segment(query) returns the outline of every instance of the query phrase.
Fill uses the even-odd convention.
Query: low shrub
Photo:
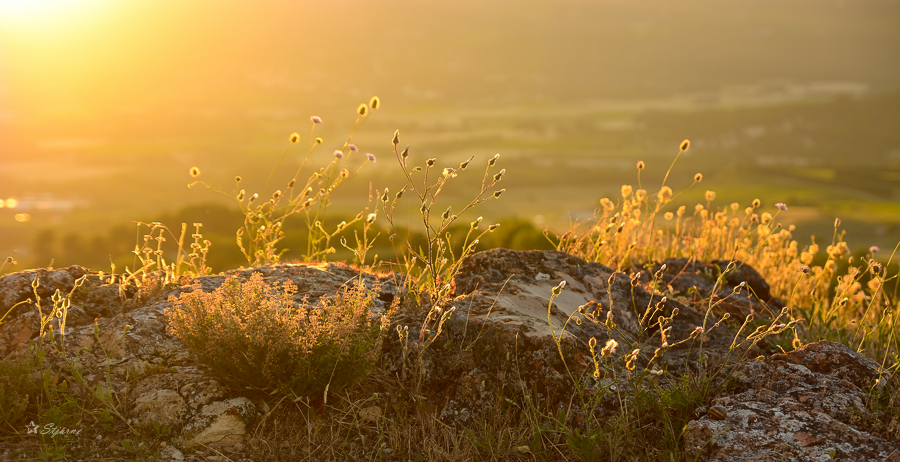
[[[305,297],[299,304],[293,302],[297,287],[288,280],[279,287],[265,283],[259,274],[255,272],[246,282],[231,276],[214,292],[202,292],[196,285],[194,291],[171,297],[172,307],[168,314],[170,332],[182,339],[193,352],[218,375],[231,385],[278,391],[298,396],[314,396],[344,388],[355,383],[371,371],[380,353],[382,334],[387,329],[390,312],[379,317],[370,312],[376,294],[362,285],[346,287],[331,297],[323,297],[317,305],[311,305]]]

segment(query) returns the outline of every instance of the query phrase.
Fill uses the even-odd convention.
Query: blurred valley
[[[900,4],[892,0],[713,1],[709,0],[432,2],[339,0],[331,2],[136,1],[107,3],[94,17],[76,18],[55,33],[19,28],[0,22],[0,257],[12,256],[23,267],[80,264],[99,270],[134,265],[131,251],[140,238],[134,222],[162,221],[177,235],[183,223],[203,222],[213,269],[218,272],[243,263],[233,237],[243,220],[231,199],[190,183],[189,168],[198,167],[203,181],[231,192],[238,174],[249,193],[260,191],[295,131],[302,135],[274,176],[269,190],[283,188],[307,153],[312,114],[325,120],[315,133],[325,140],[313,153],[313,167],[326,164],[345,141],[360,105],[376,94],[383,102],[352,139],[354,144],[378,157],[337,190],[329,221],[336,223],[363,210],[370,188],[399,190],[403,183],[389,142],[396,128],[415,165],[435,156],[439,167],[453,167],[474,154],[473,167],[456,178],[446,195],[457,210],[480,188],[482,166],[497,152],[504,175],[504,197],[482,204],[461,221],[482,217],[504,224],[485,246],[547,247],[543,229],[562,234],[572,220],[588,218],[602,197],[618,198],[621,184],[639,185],[636,161],[647,162],[639,183],[655,194],[683,139],[691,139],[691,149],[677,161],[667,182],[677,193],[689,187],[698,171],[704,180],[678,196],[674,206],[700,203],[706,190],[715,190],[718,207],[760,199],[764,209],[774,213],[776,201],[789,205],[777,221],[798,226],[793,236],[802,243],[832,241],[834,217],[840,217],[852,250],[862,252],[876,244],[888,255],[900,239]],[[299,258],[305,224],[294,221],[285,240],[289,258]],[[394,259],[382,229],[381,259]],[[410,205],[411,226],[417,206]]]

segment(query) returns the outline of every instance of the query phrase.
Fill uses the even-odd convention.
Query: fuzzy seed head
[[[761,201],[757,198],[752,201],[751,205],[754,209],[760,207],[761,203]]]
[[[687,151],[689,149],[690,145],[690,141],[687,139],[686,139],[681,143],[680,147],[680,151],[683,152]]]
[[[436,161],[436,158],[431,158],[426,161],[426,165],[429,167],[433,167]]]
[[[191,167],[189,171],[190,176],[195,178],[199,176],[200,174],[200,170],[198,167],[194,166],[195,167]]]
[[[342,151],[338,150],[335,150],[333,154],[337,159],[341,159],[343,158],[343,154]]]
[[[701,172],[700,174],[699,172],[694,175],[694,182],[700,182],[703,180],[703,176]]]
[[[363,116],[365,116],[368,112],[369,107],[365,104],[360,104],[357,110],[358,115]]]
[[[377,160],[375,155],[371,153],[366,153],[365,155],[368,161],[375,163]]]
[[[366,221],[367,224],[371,224],[374,223],[377,217],[377,215],[376,213],[372,213],[368,215]]]
[[[348,146],[347,146],[349,150],[354,152],[358,152],[358,147],[353,144],[348,144]]]
[[[311,116],[310,119],[314,124],[322,124],[322,120],[320,117],[316,116]]]
[[[376,96],[373,96],[370,100],[369,105],[373,111],[380,107],[380,98]]]
[[[658,198],[660,202],[667,202],[671,200],[673,196],[673,192],[671,188],[667,186],[663,186],[658,194]]]
[[[631,185],[623,185],[621,188],[621,193],[623,198],[625,198],[629,197],[632,193],[633,189]]]
[[[289,139],[292,144],[297,143],[300,139],[300,135],[297,133],[295,132],[291,134]]]
[[[707,202],[711,202],[715,200],[716,196],[716,192],[709,190],[707,190],[705,194],[705,198]]]
[[[788,208],[787,207],[785,203],[780,202],[775,204],[775,206],[779,209],[783,211],[787,211]]]
[[[639,171],[644,169],[645,168],[645,164],[644,161],[638,161],[636,165],[636,166]]]

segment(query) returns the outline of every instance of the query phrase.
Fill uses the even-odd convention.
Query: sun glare
[[[65,25],[75,25],[83,19],[95,15],[100,10],[99,6],[102,0],[0,0],[0,22],[3,26],[20,30],[43,31],[51,27],[55,28]]]

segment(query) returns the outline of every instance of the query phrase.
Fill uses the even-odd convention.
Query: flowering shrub
[[[337,390],[353,384],[363,377],[373,368],[381,347],[382,333],[387,329],[388,315],[376,317],[370,311],[375,294],[362,286],[346,287],[330,298],[323,297],[317,305],[310,305],[305,298],[299,305],[294,302],[296,288],[289,280],[279,287],[266,284],[256,272],[246,282],[231,276],[215,291],[207,293],[195,286],[195,291],[171,297],[172,307],[168,314],[170,332],[182,339],[193,352],[218,375],[234,386],[246,386],[304,396],[310,396]]]

